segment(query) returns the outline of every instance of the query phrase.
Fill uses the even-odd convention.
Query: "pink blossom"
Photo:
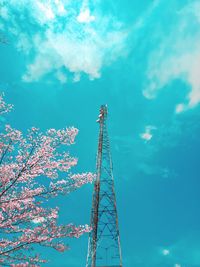
[[[10,112],[13,107],[11,104],[7,104],[4,100],[4,94],[1,94],[0,97],[0,114],[6,113]]]

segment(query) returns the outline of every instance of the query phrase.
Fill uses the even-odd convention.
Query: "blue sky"
[[[200,1],[159,0],[155,1],[139,0],[131,1],[95,0],[91,1],[53,0],[46,1],[32,0],[0,0],[0,34],[8,39],[8,45],[0,44],[0,90],[4,92],[6,100],[15,106],[14,111],[2,120],[25,132],[27,128],[34,126],[44,130],[48,128],[60,128],[73,125],[80,130],[76,143],[71,152],[79,158],[79,164],[74,171],[95,171],[95,158],[97,146],[98,128],[96,121],[100,105],[106,103],[109,109],[109,132],[111,141],[123,260],[123,267],[189,267],[200,266],[200,214],[199,210],[200,194],[199,168],[200,98]],[[56,200],[51,204],[61,206],[60,223],[74,222],[78,224],[89,223],[92,192],[92,186],[88,185],[74,193]],[[44,257],[50,258],[49,267],[76,267],[85,266],[87,250],[87,235],[78,240],[68,240],[71,249],[63,254],[50,251],[42,251]]]

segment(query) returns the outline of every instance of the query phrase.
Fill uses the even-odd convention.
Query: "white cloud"
[[[123,29],[121,24],[112,16],[102,17],[98,4],[96,3],[95,17],[91,14],[89,1],[84,1],[81,6],[72,1],[56,0],[51,0],[47,2],[35,1],[31,0],[28,9],[26,9],[26,1],[19,1],[13,0],[6,5],[10,13],[15,9],[22,14],[25,11],[30,13],[30,18],[40,29],[36,34],[31,27],[27,20],[25,26],[28,29],[23,29],[23,35],[21,32],[21,23],[17,24],[10,15],[10,28],[12,28],[12,33],[18,37],[16,45],[18,49],[22,52],[30,55],[30,59],[25,73],[22,78],[24,82],[30,82],[37,81],[47,74],[54,73],[58,80],[63,83],[63,76],[60,71],[63,67],[70,73],[67,73],[69,80],[79,81],[83,73],[89,76],[90,80],[99,78],[103,67],[109,65],[121,56],[124,56],[127,52],[126,40],[128,32]],[[77,10],[81,10],[79,14]]]
[[[84,10],[81,10],[80,14],[77,16],[77,21],[81,23],[89,23],[94,21],[95,20],[95,16],[93,16],[90,14],[90,10],[88,8]]]
[[[200,3],[195,1],[184,8],[177,14],[177,22],[173,22],[173,27],[169,34],[162,35],[160,45],[151,54],[149,61],[148,71],[147,72],[148,82],[143,92],[144,96],[148,98],[153,98],[157,96],[158,91],[175,79],[180,79],[186,83],[189,86],[190,90],[184,103],[179,103],[176,107],[176,113],[179,113],[195,106],[200,103],[200,76],[199,72],[200,68],[200,48],[199,44],[200,40],[200,20],[199,15],[200,7]]]
[[[65,15],[67,12],[64,5],[61,0],[55,0],[55,4],[57,8],[57,11],[59,15]]]
[[[163,249],[162,252],[163,255],[166,256],[170,254],[170,251],[167,249]]]
[[[141,138],[147,140],[145,141],[150,141],[151,140],[153,135],[149,132],[144,132],[146,133],[141,134]]]
[[[180,113],[184,111],[185,109],[185,108],[184,104],[180,104],[176,105],[176,111],[175,109],[176,113]]]
[[[123,42],[125,37],[123,33],[109,32],[107,34],[100,31],[96,31],[92,29],[87,29],[87,32],[80,37],[78,32],[53,33],[52,31],[47,31],[45,40],[37,39],[35,45],[38,48],[36,56],[33,62],[28,65],[26,74],[24,75],[23,79],[28,82],[32,81],[36,81],[44,75],[60,68],[64,66],[67,69],[77,77],[82,72],[88,75],[92,79],[99,78],[101,74],[101,70],[105,63],[110,63],[118,57],[118,51],[120,54],[120,46],[123,46]]]
[[[18,35],[18,36],[19,39],[17,43],[16,44],[18,50],[20,50],[24,51],[25,54],[29,54],[29,53],[33,47],[33,45],[31,41],[27,35],[23,33],[19,33],[19,35],[18,32],[17,33],[14,27],[13,29],[13,33]]]
[[[55,18],[55,15],[50,4],[48,3],[44,3],[37,1],[36,0],[36,5],[38,5],[38,9],[40,10],[43,15],[42,17],[48,20],[51,20]]]
[[[157,128],[154,126],[148,125],[150,126],[146,126],[145,128],[145,132],[140,134],[140,137],[148,142],[149,141],[152,139],[153,135],[152,130],[154,130]]]

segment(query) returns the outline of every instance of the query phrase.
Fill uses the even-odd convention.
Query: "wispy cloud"
[[[134,33],[137,29],[138,30],[145,26],[152,14],[156,9],[159,5],[160,4],[160,0],[153,0],[150,4],[149,6],[144,12],[136,21],[133,25],[133,28],[132,26]]]
[[[160,31],[160,40],[159,44],[151,54],[149,60],[147,75],[148,81],[143,92],[144,96],[148,98],[152,98],[156,97],[158,92],[172,81],[176,79],[180,79],[186,83],[190,89],[190,90],[183,103],[177,103],[175,110],[176,113],[180,113],[195,106],[200,103],[200,77],[199,73],[200,67],[200,48],[199,44],[200,40],[200,16],[199,18],[200,5],[199,1],[192,1],[192,2],[180,10],[176,12],[176,16],[169,31]]]
[[[33,63],[29,64],[26,73],[23,77],[24,81],[36,81],[44,75],[50,72],[58,69],[64,67],[72,73],[85,73],[92,79],[99,78],[101,74],[101,70],[105,63],[110,63],[118,57],[117,50],[118,52],[120,42],[122,46],[122,41],[124,37],[123,33],[117,33],[113,32],[104,36],[99,36],[91,27],[87,32],[79,34],[79,32],[75,32],[72,30],[69,34],[66,29],[65,33],[55,33],[51,31],[47,31],[45,34],[45,40],[38,38],[35,41],[35,47],[38,47],[37,53]]]
[[[167,256],[170,254],[170,250],[168,249],[164,249],[161,251],[162,255]]]
[[[191,232],[191,233],[187,235],[170,246],[170,250],[171,252],[170,254],[171,258],[175,263],[174,267],[191,266],[200,266],[200,256],[199,251],[200,247],[199,236],[199,232]]]
[[[147,142],[151,140],[153,136],[153,130],[156,130],[157,128],[155,126],[149,125],[145,127],[145,131],[144,132],[140,134],[140,137],[146,141]]]
[[[60,73],[60,68],[65,68],[73,78],[71,79],[76,81],[78,76],[80,78],[82,74],[88,75],[91,80],[99,78],[103,67],[109,65],[118,58],[126,53],[126,44],[127,32],[122,25],[117,19],[111,15],[103,16],[100,8],[100,4],[96,3],[91,12],[90,1],[75,1],[53,0],[44,2],[39,0],[23,1],[12,0],[8,2],[4,1],[3,21],[7,23],[7,30],[15,36],[18,36],[17,48],[22,52],[30,55],[26,72],[23,76],[23,81],[28,82],[37,81],[47,74],[54,72],[58,74],[56,76],[62,83],[64,80]],[[21,13],[18,19],[14,14]],[[26,25],[22,26],[26,19]]]

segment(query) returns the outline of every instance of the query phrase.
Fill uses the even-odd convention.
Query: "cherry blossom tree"
[[[90,231],[89,226],[76,226],[72,224],[62,225],[58,225],[57,221],[59,208],[51,208],[43,205],[48,200],[61,194],[67,194],[87,183],[93,181],[95,176],[91,173],[73,174],[70,172],[71,168],[77,164],[77,158],[71,157],[65,148],[73,144],[78,131],[77,129],[73,127],[60,130],[51,129],[44,133],[35,128],[30,129],[25,136],[19,131],[6,124],[4,132],[0,133],[0,231],[1,235],[0,244],[0,265],[15,267],[39,266],[45,261],[41,259],[39,255],[33,255],[33,250],[37,245],[50,247],[62,252],[67,249],[66,245],[60,241],[66,237],[78,237],[84,233]],[[12,109],[12,106],[5,103],[3,96],[0,96],[0,114],[8,112]],[[58,178],[62,176],[67,173],[66,178]]]

